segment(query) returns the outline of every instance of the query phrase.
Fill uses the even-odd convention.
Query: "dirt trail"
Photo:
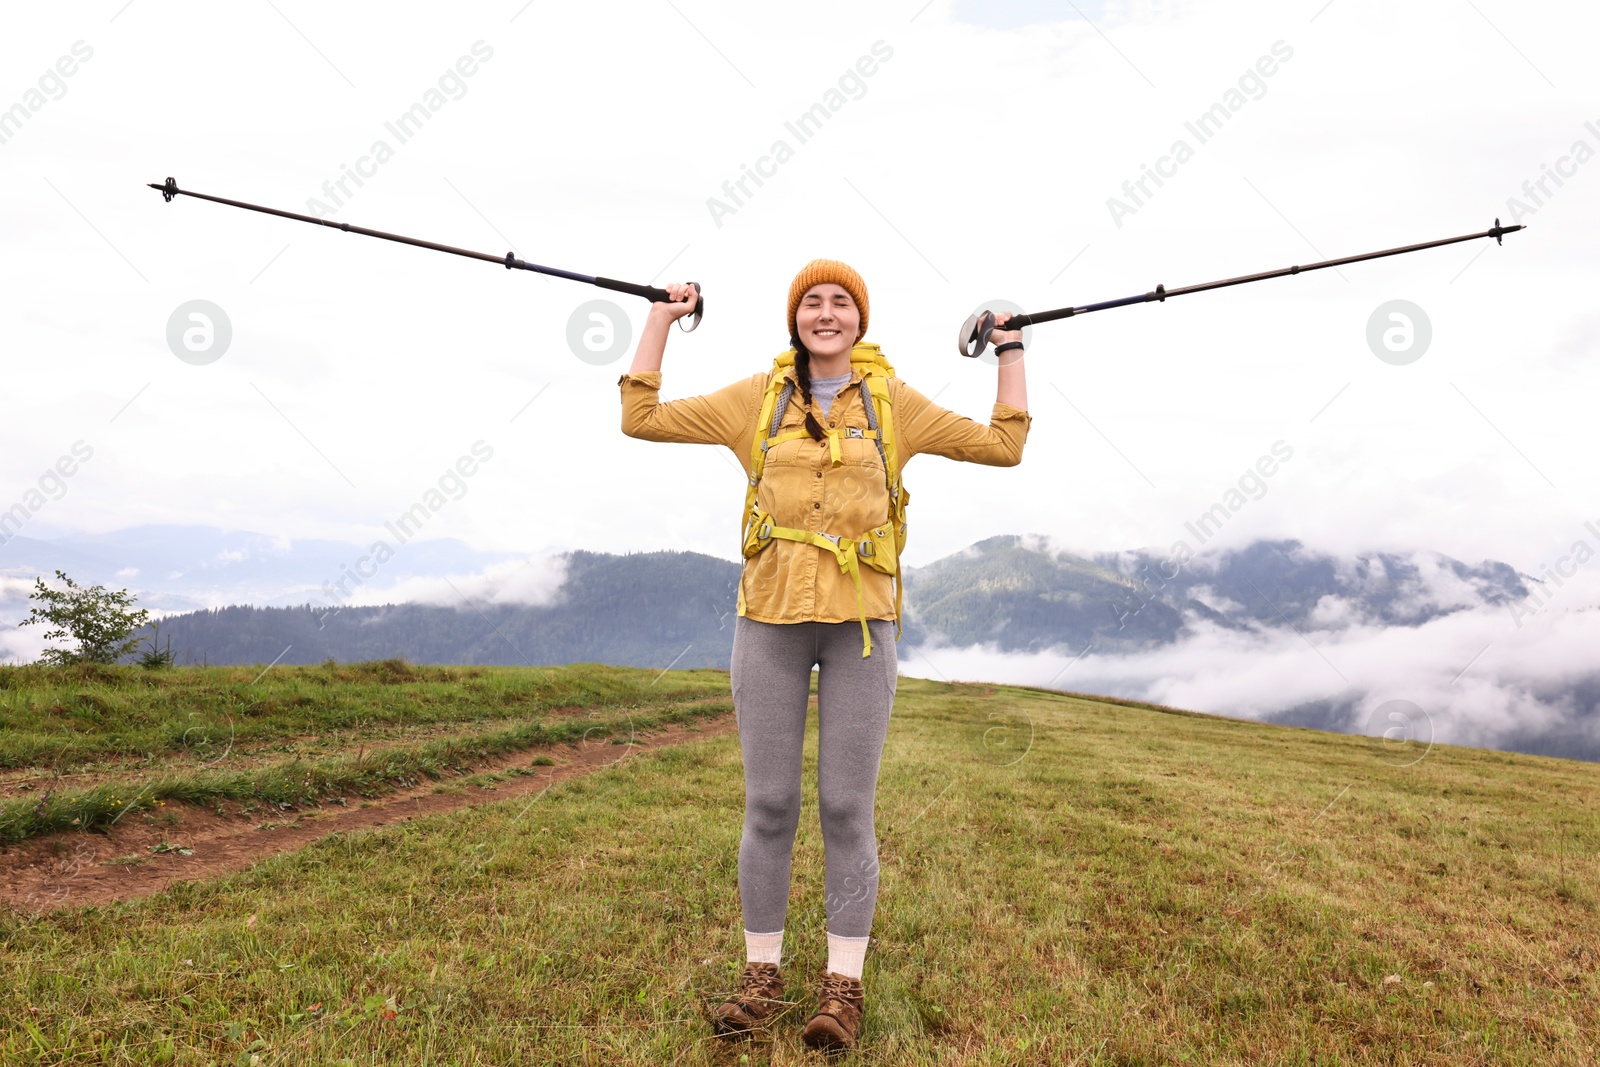
[[[181,880],[199,880],[244,869],[257,860],[304,846],[329,834],[391,824],[471,806],[538,794],[551,784],[593,772],[645,751],[725,735],[737,731],[733,713],[637,734],[629,745],[614,745],[607,739],[577,744],[544,745],[473,765],[470,774],[524,768],[533,773],[500,782],[490,791],[468,784],[461,793],[434,793],[440,782],[425,780],[416,787],[373,798],[348,797],[349,807],[327,805],[278,811],[269,806],[247,815],[235,810],[225,817],[208,808],[169,803],[155,821],[138,817],[111,827],[109,831],[50,835],[0,849],[0,903],[31,912],[111,902],[148,895]],[[192,853],[150,851],[164,842]],[[554,766],[531,765],[539,755],[556,759]],[[113,864],[109,860],[138,855],[141,863]],[[169,811],[176,813],[176,825],[159,825]]]

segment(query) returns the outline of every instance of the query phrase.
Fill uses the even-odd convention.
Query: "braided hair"
[[[814,440],[821,440],[826,435],[812,413],[811,379],[810,366],[811,354],[801,341],[797,331],[791,333],[791,345],[796,353],[793,363],[800,391],[803,398],[805,415],[804,420],[805,428]]]

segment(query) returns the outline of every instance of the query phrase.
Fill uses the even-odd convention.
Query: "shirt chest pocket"
[[[875,473],[879,481],[882,481],[884,469],[883,459],[878,447],[879,442],[873,437],[867,436],[871,431],[864,426],[858,427],[843,427],[839,429],[842,466],[860,468],[867,472]],[[852,431],[862,435],[853,437]]]
[[[814,465],[818,443],[806,436],[771,446],[766,452],[765,463],[767,469]],[[779,433],[785,433],[804,427],[798,426],[792,427],[784,426]]]

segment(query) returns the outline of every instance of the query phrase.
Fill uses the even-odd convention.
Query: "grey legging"
[[[896,688],[897,664],[894,625],[891,620],[869,620],[873,654],[863,659],[860,622],[774,624],[736,618],[731,665],[731,682],[744,763],[746,807],[739,857],[739,883],[746,931],[768,934],[783,929],[789,893],[793,843],[800,816],[802,757],[811,669],[818,666],[818,806],[825,851],[825,906],[828,932],[843,937],[869,936],[876,901],[879,867],[873,812],[877,775]]]

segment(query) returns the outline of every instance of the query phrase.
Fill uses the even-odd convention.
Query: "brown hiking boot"
[[[802,1032],[802,1038],[808,1046],[830,1052],[851,1050],[855,1047],[864,1010],[864,988],[860,979],[848,977],[834,972],[824,972],[821,977],[818,1008],[807,1021]]]
[[[783,984],[779,965],[770,963],[748,962],[741,973],[739,991],[734,997],[712,1009],[712,1025],[717,1034],[728,1037],[745,1036],[768,1021],[782,1006]]]

